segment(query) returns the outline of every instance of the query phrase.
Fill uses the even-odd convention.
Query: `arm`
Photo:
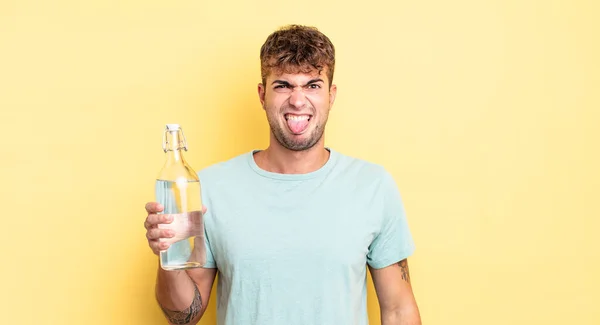
[[[156,286],[156,297],[157,301],[169,323],[176,325],[196,324],[200,319],[206,310],[216,273],[217,269],[207,269],[201,268],[182,271],[166,271],[159,267],[158,272]]]
[[[160,267],[159,262],[155,291],[157,301],[169,323],[175,325],[195,324],[199,321],[206,309],[217,270],[216,268],[199,268],[176,271],[166,271]],[[159,240],[173,237],[173,232],[167,229],[161,229],[157,226],[162,223],[169,223],[173,220],[166,214],[160,215],[156,213],[163,211],[162,205],[152,202],[145,205],[148,215],[144,224],[148,243],[154,254],[158,256],[161,250],[169,249],[169,242]],[[203,207],[203,214],[207,209]]]
[[[409,273],[407,259],[405,259],[397,263],[380,269],[369,268],[374,284],[380,307],[382,325],[421,325],[420,314],[412,290]]]

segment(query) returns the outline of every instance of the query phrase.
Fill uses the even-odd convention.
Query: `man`
[[[158,270],[156,292],[158,302],[170,324],[196,324],[206,309],[215,276],[219,271],[217,304],[219,325],[321,325],[326,324],[347,325],[368,323],[366,300],[366,268],[371,272],[380,306],[382,325],[421,324],[420,317],[411,287],[407,259],[415,250],[398,191],[391,175],[378,165],[346,156],[324,145],[323,135],[329,112],[335,100],[337,88],[332,84],[335,64],[335,50],[329,39],[315,28],[293,25],[278,30],[268,37],[260,52],[262,81],[258,86],[258,94],[270,126],[270,144],[265,150],[255,150],[202,170],[199,174],[203,190],[203,202],[206,206],[204,218],[206,236],[207,264],[202,268],[179,271]],[[147,203],[146,208],[148,215],[145,223],[149,245],[156,254],[169,246],[158,239],[170,237],[167,230],[158,229],[156,224],[169,222],[168,216],[155,214],[163,210],[158,203]]]

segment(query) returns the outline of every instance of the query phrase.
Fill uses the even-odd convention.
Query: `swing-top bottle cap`
[[[181,128],[179,124],[166,124],[166,129],[163,134],[163,149],[166,153],[169,150],[175,150],[182,149],[187,151],[187,145],[185,137]]]
[[[180,125],[178,124],[166,124],[167,129],[170,131],[175,131],[179,129],[180,127]]]

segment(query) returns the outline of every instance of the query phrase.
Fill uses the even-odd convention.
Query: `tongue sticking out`
[[[288,118],[287,123],[290,130],[295,134],[299,134],[303,132],[307,129],[309,123],[308,118],[304,118],[298,119]]]

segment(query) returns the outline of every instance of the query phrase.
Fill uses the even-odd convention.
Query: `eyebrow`
[[[282,80],[276,80],[272,82],[272,86],[274,84],[289,85],[287,86],[291,85],[289,82]],[[318,78],[316,78],[308,81],[305,86],[308,85],[319,82],[324,82],[322,79]]]

